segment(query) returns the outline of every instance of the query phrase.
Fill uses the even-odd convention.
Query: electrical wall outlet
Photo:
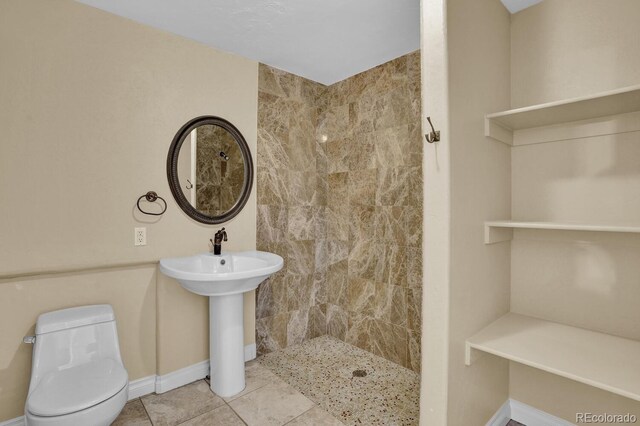
[[[146,229],[145,227],[142,227],[138,228],[134,228],[134,246],[144,246],[147,244],[146,239]]]

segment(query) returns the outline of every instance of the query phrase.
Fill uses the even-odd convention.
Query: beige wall
[[[509,247],[504,245],[485,246],[483,242],[483,223],[487,218],[508,216],[510,208],[510,151],[507,145],[483,137],[484,113],[509,107],[509,14],[498,0],[449,0],[447,21],[449,61],[450,158],[451,188],[451,249],[449,357],[449,426],[485,423],[508,397],[508,370],[506,361],[493,357],[483,357],[470,367],[464,366],[464,346],[466,339],[483,327],[509,310]]]
[[[586,95],[640,83],[640,31],[640,3],[634,0],[608,2],[597,0],[547,0],[511,17],[512,77],[512,106],[516,107]],[[640,295],[640,241],[637,236],[577,232],[527,231],[517,231],[511,244],[512,267],[511,309],[515,312],[640,340],[640,311],[637,306]],[[640,191],[640,132],[632,132],[516,147],[512,148],[513,218],[527,220],[547,220],[618,224],[636,222],[640,211],[637,195]],[[510,397],[574,422],[576,413],[581,411],[640,414],[640,403],[513,363],[510,368]]]
[[[174,280],[160,279],[154,263],[161,257],[185,255],[208,250],[208,241],[216,227],[198,224],[184,215],[171,197],[165,173],[166,155],[175,132],[190,118],[205,114],[218,115],[233,122],[245,136],[255,157],[257,112],[257,64],[151,28],[67,0],[8,0],[0,3],[0,128],[4,129],[0,151],[0,287],[0,325],[0,420],[20,416],[29,378],[30,348],[20,344],[20,338],[32,329],[38,313],[79,304],[110,302],[115,307],[124,358],[132,380],[158,372],[165,373],[208,358],[206,300],[183,291]],[[229,235],[228,250],[255,249],[255,190],[244,210],[226,225]],[[160,218],[144,216],[135,210],[136,199],[148,190],[155,190],[168,201],[168,212]],[[245,343],[254,342],[253,294],[246,297]],[[86,272],[14,278],[18,275],[99,266],[108,268]],[[146,225],[148,246],[133,247],[133,227]],[[144,264],[138,267],[116,267],[132,261]],[[153,332],[157,325],[158,353]]]
[[[446,425],[448,404],[449,304],[450,254],[450,123],[448,104],[448,63],[446,9],[446,0],[421,0],[421,63],[422,133],[430,131],[425,116],[430,116],[441,132],[441,143],[425,144],[423,152],[423,235],[428,237],[423,239],[423,277],[422,281],[423,293],[422,315],[420,425]]]
[[[511,21],[512,57],[511,61],[512,71],[511,85],[512,89],[512,108],[580,96],[637,84],[640,65],[640,33],[637,26],[640,21],[640,6],[637,0],[547,0],[513,15]]]
[[[440,23],[431,16],[440,16],[444,1],[426,0],[423,4],[423,28],[424,74],[423,99],[425,103],[424,115],[433,115],[435,126],[443,131],[443,141],[425,149],[425,260],[424,357],[423,387],[438,386],[433,390],[423,390],[421,402],[421,423],[427,425],[451,425],[484,424],[508,397],[508,363],[495,357],[482,357],[470,367],[464,366],[464,341],[471,335],[509,310],[509,246],[484,246],[483,241],[483,223],[487,218],[508,215],[510,210],[510,154],[508,146],[483,137],[483,115],[489,111],[505,109],[509,107],[509,14],[498,0],[447,0],[444,7],[446,14]],[[446,223],[444,206],[432,205],[449,201],[450,225]],[[445,67],[445,75],[429,69],[430,65]],[[443,317],[448,311],[448,326],[443,326],[447,337],[442,337]],[[447,55],[447,62],[429,59],[433,55]],[[448,93],[444,100],[438,86],[445,86]],[[446,345],[447,349],[433,348],[432,337],[437,345]],[[443,366],[448,373],[444,384],[442,374]],[[448,226],[448,236],[438,230]],[[435,90],[436,100],[432,100],[430,90]],[[431,312],[431,308],[441,314],[440,318]],[[431,241],[433,230],[438,240]],[[435,367],[430,365],[431,359],[437,363]],[[449,264],[448,272],[441,269]],[[441,41],[430,40],[432,35]]]

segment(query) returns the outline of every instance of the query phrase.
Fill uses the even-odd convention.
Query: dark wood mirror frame
[[[201,116],[191,120],[181,127],[172,141],[167,158],[167,175],[170,188],[176,202],[187,215],[198,222],[206,224],[219,224],[228,221],[237,215],[245,206],[251,192],[253,181],[253,165],[251,153],[246,141],[238,129],[227,120],[214,116]],[[230,133],[239,146],[243,156],[244,166],[244,181],[241,194],[233,206],[223,214],[218,216],[209,216],[200,212],[187,200],[181,188],[178,176],[178,159],[181,147],[187,136],[196,128],[203,125],[213,125],[221,127]]]

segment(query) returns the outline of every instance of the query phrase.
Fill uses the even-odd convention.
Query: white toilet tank
[[[76,307],[43,314],[39,316],[36,326],[36,337],[33,355],[30,388],[30,393],[44,375],[50,372],[64,370],[71,367],[102,359],[111,359],[122,365],[114,313],[111,306],[107,304]]]

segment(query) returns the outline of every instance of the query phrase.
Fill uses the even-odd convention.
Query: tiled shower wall
[[[417,371],[420,367],[420,346],[422,174],[422,139],[420,127],[420,53],[414,52],[328,87],[324,87],[292,75],[261,66],[260,73],[258,164],[258,247],[285,255],[288,270],[261,286],[258,295],[258,350],[266,352],[326,333]],[[305,199],[300,200],[299,187],[304,187]],[[292,151],[307,158],[298,162]],[[297,128],[304,122],[304,133]]]
[[[324,94],[325,86],[261,64],[259,68],[257,177],[257,249],[278,253],[284,258],[284,268],[261,285],[257,293],[256,310],[256,340],[258,353],[266,353],[326,334],[326,281],[322,247],[326,238],[325,220],[326,192],[326,163],[321,146],[316,140],[315,130],[318,114],[317,100]]]

